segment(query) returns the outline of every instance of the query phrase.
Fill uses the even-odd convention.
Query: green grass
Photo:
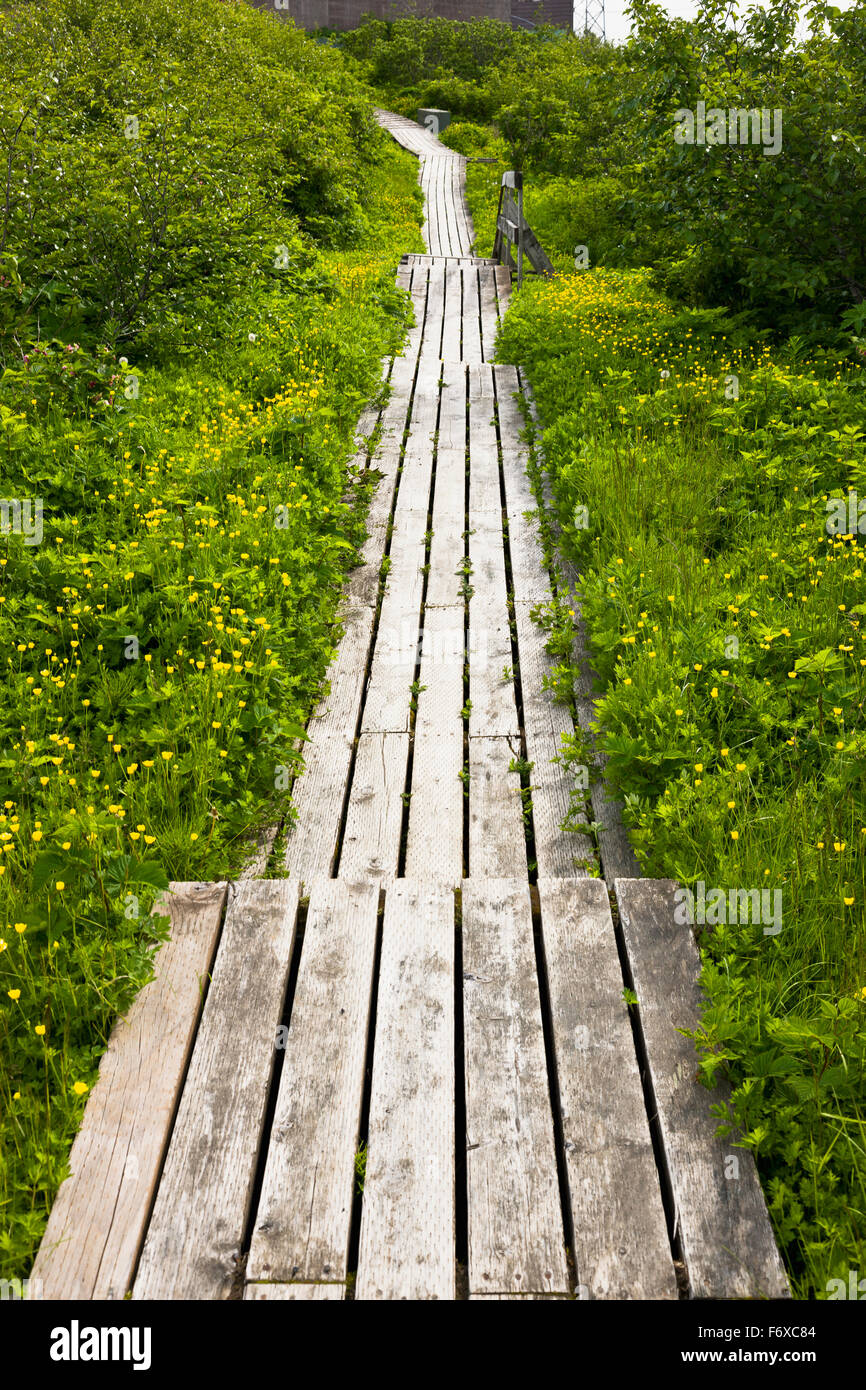
[[[123,330],[100,309],[96,287],[77,282],[76,297],[41,325],[27,307],[40,268],[23,238],[0,286],[4,497],[43,500],[43,538],[37,546],[12,533],[0,541],[0,1275],[26,1277],[114,1019],[147,980],[168,920],[151,914],[155,895],[170,879],[216,880],[239,870],[257,828],[291,813],[287,787],[299,760],[295,750],[339,637],[335,605],[364,533],[367,482],[349,467],[359,409],[379,390],[381,357],[400,350],[409,302],[393,285],[399,256],[422,245],[416,162],[375,131],[363,93],[341,96],[312,43],[243,7],[226,11],[228,30],[216,28],[213,7],[185,0],[157,45],[166,65],[182,19],[194,27],[185,75],[187,100],[209,99],[210,41],[239,66],[266,60],[271,82],[297,84],[305,64],[330,95],[305,148],[327,167],[339,148],[344,183],[364,190],[363,209],[335,196],[328,225],[303,203],[314,172],[291,164],[293,210],[273,194],[270,168],[257,180],[241,160],[230,218],[243,202],[255,212],[227,230],[219,201],[194,201],[199,246],[165,251],[155,300]],[[224,165],[231,129],[193,132],[199,167]],[[54,133],[70,166],[93,156],[88,131],[63,121]],[[292,110],[269,108],[270,90],[251,83],[263,130],[277,146]],[[167,241],[191,213],[182,181],[173,191]],[[345,105],[369,123],[357,146],[338,131]],[[117,167],[107,137],[102,189],[111,208]],[[85,259],[70,241],[61,273],[73,285]],[[97,12],[111,39],[126,23],[121,6]],[[202,271],[196,255],[212,242],[216,282]],[[39,83],[45,73],[21,62],[22,82]],[[158,27],[165,8],[149,6],[148,21]]]
[[[689,884],[782,891],[783,921],[777,935],[752,922],[716,926],[701,932],[708,1005],[697,1039],[704,1079],[726,1074],[735,1088],[730,1109],[757,1161],[779,1240],[799,1295],[825,1298],[827,1281],[866,1264],[866,790],[864,786],[866,646],[862,535],[827,534],[828,498],[866,492],[866,419],[862,366],[824,354],[802,361],[795,342],[775,354],[729,324],[720,311],[679,310],[651,291],[646,272],[590,271],[527,284],[511,303],[497,355],[527,366],[543,423],[543,452],[551,473],[564,562],[575,573],[604,694],[599,710],[600,738],[645,873]],[[564,656],[555,679],[566,697],[573,674]]]

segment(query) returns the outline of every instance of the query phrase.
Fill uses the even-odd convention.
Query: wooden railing
[[[502,177],[497,215],[496,234],[492,256],[503,264],[516,271],[518,288],[522,283],[524,253],[535,272],[548,277],[554,276],[554,268],[525,219],[523,212],[523,174],[519,171],[507,171]],[[516,246],[516,264],[511,248]]]

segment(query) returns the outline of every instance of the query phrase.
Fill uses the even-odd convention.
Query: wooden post
[[[518,210],[517,260],[517,277],[518,289],[522,284],[523,262],[523,228],[524,224],[523,209],[523,181],[521,172],[515,172],[515,179],[517,192]]]

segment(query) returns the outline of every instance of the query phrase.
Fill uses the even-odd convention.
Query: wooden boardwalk
[[[640,1299],[786,1297],[788,1290],[750,1154],[716,1138],[711,1106],[722,1098],[695,1083],[696,1054],[681,1032],[699,1019],[698,954],[690,929],[675,922],[672,883],[642,880],[613,805],[598,788],[586,813],[603,827],[599,839],[560,828],[575,795],[574,776],[556,760],[573,716],[548,690],[552,665],[532,610],[551,595],[527,472],[523,411],[533,407],[514,367],[493,365],[496,330],[510,291],[509,272],[472,253],[472,229],[462,194],[465,162],[412,122],[380,112],[381,122],[420,159],[429,254],[405,256],[397,280],[412,298],[416,318],[404,354],[389,365],[388,404],[361,419],[358,459],[378,473],[363,556],[344,594],[342,640],[324,697],[311,720],[282,877],[267,877],[267,843],[252,876],[232,885],[174,884],[167,900],[173,935],[158,957],[156,978],[115,1029],[33,1271],[48,1298],[133,1299]],[[587,683],[574,710],[579,724],[588,726],[593,700]],[[622,999],[626,984],[640,1001],[631,1013]]]

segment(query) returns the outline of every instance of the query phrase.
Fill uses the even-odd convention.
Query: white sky
[[[622,42],[628,35],[630,25],[625,13],[627,0],[605,0],[606,37],[609,41]],[[667,0],[664,7],[668,14],[675,17],[693,17],[697,10],[696,0]],[[575,0],[574,17],[574,29],[579,32],[583,30],[585,11],[585,0]],[[855,0],[834,0],[839,9],[848,9]],[[749,6],[749,0],[745,1],[741,10],[743,14]]]

